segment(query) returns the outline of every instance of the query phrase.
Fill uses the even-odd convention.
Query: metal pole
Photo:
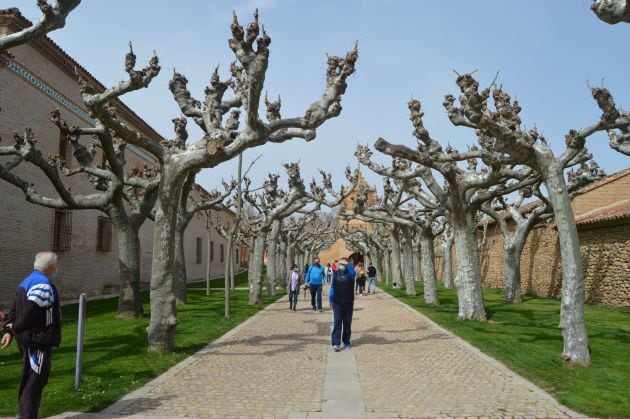
[[[79,390],[80,385],[81,381],[82,365],[83,348],[84,334],[84,323],[86,308],[86,293],[81,293],[79,300],[78,327],[77,340],[77,354],[76,358],[75,381],[75,390]]]

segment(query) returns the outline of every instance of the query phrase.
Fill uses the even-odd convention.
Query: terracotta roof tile
[[[630,199],[625,199],[610,205],[592,210],[577,217],[576,218],[576,224],[580,225],[589,224],[607,221],[618,220],[626,218],[630,218]]]

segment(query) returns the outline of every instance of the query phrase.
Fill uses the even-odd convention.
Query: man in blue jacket
[[[19,405],[19,419],[35,419],[39,417],[38,412],[44,387],[48,382],[51,366],[52,347],[58,347],[61,340],[61,312],[58,292],[51,279],[57,269],[57,255],[51,252],[41,252],[36,255],[33,272],[21,282],[17,289],[15,302],[4,326],[4,332],[1,343],[1,349],[8,348],[15,337],[23,357],[23,364],[22,377],[18,395]]]
[[[345,349],[351,349],[351,326],[353,313],[354,293],[354,285],[356,272],[352,265],[348,263],[347,258],[342,258],[339,262],[338,269],[333,276],[329,296],[329,303],[333,310],[334,318],[334,323],[331,338],[333,349],[338,352],[341,348],[342,341]]]
[[[309,284],[311,295],[311,304],[314,311],[317,310],[322,313],[322,286],[325,275],[325,269],[320,264],[320,258],[313,258],[313,264],[308,269],[305,275],[305,283]]]

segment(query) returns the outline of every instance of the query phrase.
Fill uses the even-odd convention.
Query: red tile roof
[[[625,199],[605,207],[600,207],[576,217],[576,224],[579,225],[591,224],[601,222],[625,219],[626,218],[630,219],[630,199]]]

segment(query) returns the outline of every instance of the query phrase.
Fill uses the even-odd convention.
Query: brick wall
[[[34,253],[51,248],[54,210],[27,203],[21,191],[8,183],[0,180],[0,226],[0,307],[6,306],[13,297],[16,287],[21,280],[32,271]],[[0,65],[0,137],[6,145],[12,144],[13,130],[20,131],[31,127],[37,140],[37,147],[43,155],[58,154],[59,131],[50,120],[50,112],[59,107],[62,115],[69,125],[90,126],[89,122],[70,110],[5,65]],[[59,274],[56,282],[63,297],[69,300],[84,292],[94,296],[116,288],[118,284],[118,250],[116,232],[114,228],[111,251],[96,251],[96,232],[99,210],[72,211],[72,225],[71,248],[67,251],[59,252]],[[24,45],[11,50],[14,61],[80,108],[82,103],[78,86],[74,78],[60,68],[38,49],[30,45]],[[190,278],[205,278],[206,268],[207,236],[204,222],[197,219],[192,221],[185,235],[187,268]],[[140,229],[141,257],[141,280],[147,283],[150,279],[153,236],[153,223],[148,219]],[[45,176],[31,164],[23,163],[15,172],[32,182],[42,195],[56,197],[56,193]],[[67,179],[67,185],[76,193],[93,193],[94,189],[84,176],[77,175]],[[226,242],[213,231],[215,246],[215,258],[211,270],[211,275],[220,275],[224,269],[219,257],[219,245]],[[150,163],[141,154],[128,147],[126,159],[129,167]],[[202,263],[196,263],[196,237],[202,237],[203,256]],[[224,220],[232,217],[227,214],[223,214]],[[0,162],[6,161],[6,157],[0,157]],[[59,56],[60,51],[51,51]]]

